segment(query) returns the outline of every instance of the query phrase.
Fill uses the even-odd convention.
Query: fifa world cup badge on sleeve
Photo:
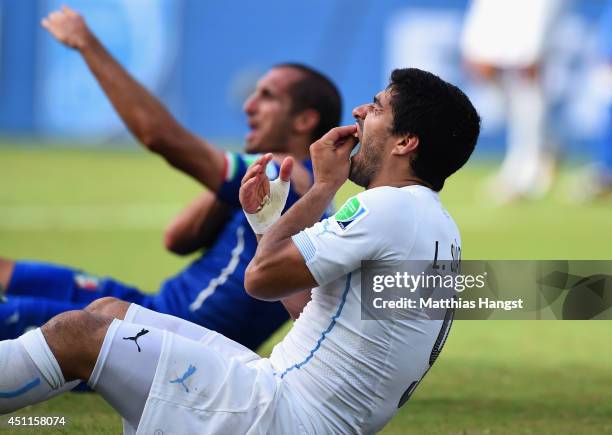
[[[361,202],[358,197],[353,197],[347,201],[333,217],[341,229],[345,231],[354,225],[368,214],[368,209]]]

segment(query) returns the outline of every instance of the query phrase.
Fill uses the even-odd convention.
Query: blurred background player
[[[552,185],[556,165],[554,152],[547,140],[547,101],[542,81],[542,66],[545,61],[548,37],[563,8],[563,0],[501,0],[497,1],[473,0],[467,12],[461,44],[462,55],[470,72],[498,87],[506,100],[507,126],[507,150],[501,167],[490,187],[492,196],[501,203],[521,198],[538,198],[547,193]]]
[[[599,198],[609,197],[612,192],[612,2],[608,2],[600,21],[597,42],[599,66],[595,74],[598,85],[598,90],[605,101],[604,124],[602,132],[597,144],[594,168],[590,169],[587,179],[582,181],[576,190],[572,198],[578,201],[587,201]]]
[[[138,83],[114,60],[76,12],[65,7],[60,11],[51,13],[43,22],[43,26],[62,43],[78,51],[129,129],[146,148],[161,155],[173,166],[199,181],[207,188],[173,220],[165,234],[165,246],[173,252],[184,255],[206,248],[206,252],[177,274],[163,282],[157,295],[150,295],[110,278],[96,278],[74,268],[35,262],[0,260],[0,286],[5,289],[7,299],[0,306],[0,338],[18,337],[28,327],[40,325],[61,312],[82,308],[95,299],[112,296],[162,312],[178,316],[216,331],[252,349],[256,348],[289,318],[281,303],[271,304],[253,299],[244,292],[243,282],[245,268],[256,250],[256,240],[245,219],[238,200],[238,192],[243,175],[255,157],[222,151],[182,127],[157,99]],[[341,99],[335,85],[317,71],[299,64],[276,65],[260,79],[254,92],[243,105],[250,130],[246,138],[247,153],[272,152],[293,156],[300,163],[294,168],[288,207],[311,186],[312,168],[309,159],[309,145],[327,131],[338,124],[341,116]],[[268,164],[267,175],[274,179],[278,173],[278,163]]]

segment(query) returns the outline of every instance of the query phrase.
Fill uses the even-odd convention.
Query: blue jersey
[[[217,195],[219,199],[232,207],[231,216],[211,247],[206,252],[178,274],[164,282],[155,304],[155,309],[189,319],[210,329],[221,331],[230,338],[245,342],[259,343],[269,336],[282,323],[289,318],[282,304],[259,301],[249,296],[244,289],[244,276],[247,265],[254,256],[257,245],[256,238],[245,217],[238,199],[240,183],[247,169],[259,156],[231,153],[227,153],[224,181]],[[270,180],[277,178],[280,169],[277,163],[271,161],[265,170]],[[299,195],[291,188],[288,198],[286,209],[299,200]],[[312,166],[309,160],[302,163],[312,175]]]
[[[31,326],[39,326],[61,312],[83,308],[88,304],[101,297],[110,296],[141,305],[154,310],[180,317],[216,331],[254,350],[288,319],[288,314],[281,303],[263,302],[250,297],[244,289],[244,276],[246,267],[255,254],[257,243],[238,201],[240,183],[248,167],[258,156],[227,153],[224,181],[217,195],[220,200],[230,205],[232,211],[229,218],[213,244],[206,252],[175,276],[165,281],[157,295],[148,294],[135,287],[109,277],[97,278],[79,269],[45,263],[20,261],[16,263],[8,290],[8,302],[0,303],[0,339],[16,338]],[[269,163],[266,172],[271,180],[278,176],[279,168],[276,163]],[[296,192],[291,189],[286,206],[291,206],[298,198]],[[312,164],[308,161],[303,164],[312,173]]]

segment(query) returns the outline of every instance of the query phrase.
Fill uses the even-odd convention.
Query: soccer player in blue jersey
[[[250,130],[246,138],[246,154],[223,152],[205,140],[194,135],[179,124],[157,99],[131,77],[109,54],[77,13],[66,7],[43,20],[43,25],[58,41],[78,51],[129,129],[146,148],[162,156],[173,166],[199,181],[207,188],[174,219],[165,232],[165,245],[172,252],[183,255],[205,248],[206,252],[174,276],[163,282],[158,293],[151,295],[113,279],[92,277],[79,269],[37,262],[0,259],[0,285],[6,296],[0,306],[0,339],[18,337],[29,327],[41,325],[60,312],[82,308],[96,299],[111,296],[161,312],[178,316],[216,331],[252,349],[256,348],[289,318],[281,303],[272,304],[251,298],[243,289],[244,272],[256,249],[256,239],[245,219],[238,200],[240,182],[256,153],[275,152],[279,163],[288,154],[300,163],[294,167],[288,207],[308,190],[312,182],[312,169],[309,159],[309,144],[340,122],[341,100],[336,87],[326,77],[306,66],[295,64],[276,65],[260,79],[254,92],[244,104]],[[266,169],[271,180],[278,175],[279,164],[273,161]]]

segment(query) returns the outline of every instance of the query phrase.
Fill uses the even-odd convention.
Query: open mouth
[[[361,142],[362,134],[362,127],[363,129],[362,122],[361,124],[358,120],[356,123],[357,128],[354,134],[352,135],[357,139],[357,143],[359,143]]]
[[[361,147],[362,127],[360,123],[356,121],[357,128],[356,132],[352,135],[357,139],[357,141],[351,152],[350,157],[351,158],[355,156],[359,151]]]
[[[258,124],[256,122],[249,120],[247,124],[249,130],[246,135],[246,139],[248,140],[252,140],[256,133],[258,128]]]

